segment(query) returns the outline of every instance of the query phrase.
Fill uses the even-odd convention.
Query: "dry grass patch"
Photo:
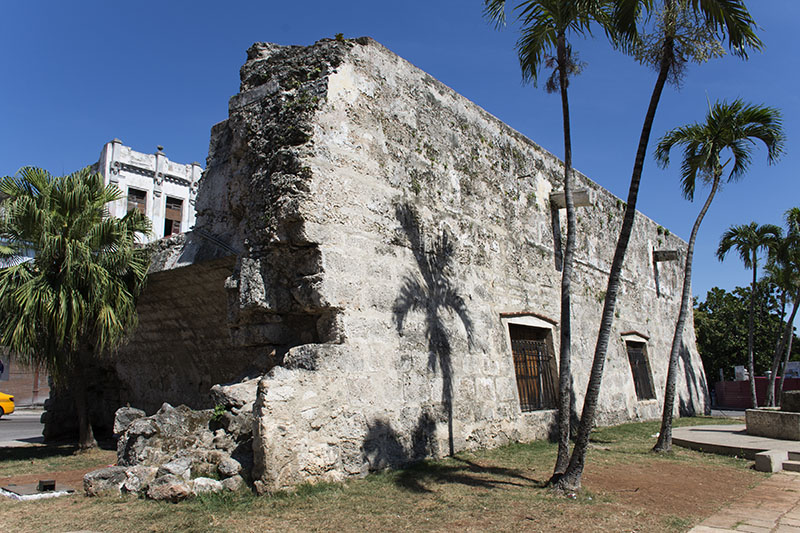
[[[572,499],[556,496],[544,487],[555,461],[556,445],[545,442],[515,444],[492,450],[459,454],[456,458],[427,462],[399,471],[384,472],[342,484],[303,485],[295,492],[260,498],[247,492],[213,495],[174,505],[129,498],[113,499],[91,499],[80,496],[40,502],[0,501],[0,521],[8,531],[33,532],[89,529],[103,532],[156,531],[240,532],[255,531],[332,531],[341,532],[371,530],[412,531],[642,531],[655,532],[684,531],[728,502],[737,499],[748,488],[765,477],[749,469],[749,462],[678,449],[672,454],[657,456],[648,452],[658,427],[655,423],[638,423],[597,430],[587,464],[583,493]],[[731,422],[705,418],[679,420],[680,425]]]

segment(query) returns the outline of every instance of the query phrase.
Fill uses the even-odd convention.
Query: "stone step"
[[[800,461],[800,452],[796,451],[788,451],[788,460],[795,461]]]
[[[782,467],[783,465],[783,469],[789,471],[800,472],[800,461],[792,460],[788,460],[790,461],[784,461]]]
[[[777,472],[781,470],[784,463],[790,459],[785,450],[766,450],[755,455],[755,470],[763,472]]]

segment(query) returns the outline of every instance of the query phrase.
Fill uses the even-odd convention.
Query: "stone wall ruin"
[[[224,342],[239,366],[249,361],[263,372],[255,394],[233,403],[254,407],[254,479],[258,491],[282,489],[304,481],[337,480],[419,458],[549,436],[556,415],[553,409],[522,410],[509,331],[516,328],[536,333],[551,354],[558,354],[561,238],[564,216],[553,195],[561,188],[562,166],[557,158],[461,96],[369,38],[343,41],[324,40],[308,47],[254,44],[241,71],[241,90],[229,103],[229,118],[212,128],[207,168],[198,192],[196,235],[205,235],[231,250],[231,272],[223,282],[226,314],[214,331],[228,330]],[[637,215],[625,265],[598,413],[598,424],[659,417],[672,332],[678,309],[685,243],[643,215]],[[589,372],[607,278],[624,207],[622,201],[578,172],[577,182],[589,204],[578,212],[578,243],[573,288],[573,361],[575,406],[580,411]],[[704,413],[710,405],[691,323],[685,331],[678,388],[680,413]],[[186,337],[182,319],[202,310],[188,305],[159,330],[138,330],[128,350],[145,364],[155,356],[140,339],[148,335]],[[628,347],[637,346],[654,395],[636,390]],[[192,265],[174,269],[176,277],[202,264],[194,260]],[[227,397],[219,386],[214,401],[225,404]],[[192,389],[195,407],[209,408]]]

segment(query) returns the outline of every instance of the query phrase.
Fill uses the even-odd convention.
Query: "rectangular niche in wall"
[[[557,399],[556,378],[557,371],[553,348],[551,329],[509,323],[508,325],[520,402],[522,411],[530,411],[555,408]]]
[[[656,398],[654,391],[647,355],[646,343],[626,339],[625,343],[634,383],[636,395],[638,400],[648,400]]]

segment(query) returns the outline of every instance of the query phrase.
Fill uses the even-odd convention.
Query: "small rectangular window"
[[[515,324],[509,324],[509,331],[521,408],[523,412],[556,408],[557,393],[555,387],[557,370],[553,353],[551,331],[547,329]]]
[[[638,400],[647,400],[656,398],[654,392],[647,355],[646,346],[645,342],[626,341],[626,347],[633,378],[636,394]]]
[[[166,197],[165,219],[164,236],[168,236],[180,233],[181,229],[182,213],[182,208],[183,200],[171,197]]]
[[[128,188],[127,207],[127,211],[138,209],[142,214],[146,214],[146,199],[147,195],[146,191],[140,190],[133,188]]]

